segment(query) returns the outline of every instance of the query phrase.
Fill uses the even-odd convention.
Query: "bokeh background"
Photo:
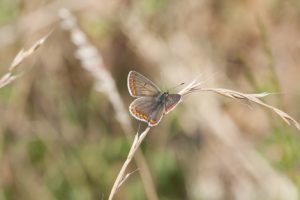
[[[283,110],[300,121],[300,87],[299,83],[300,67],[300,0],[294,0],[234,0],[230,1],[208,0],[108,0],[65,0],[61,1],[31,0],[0,0],[0,74],[5,74],[14,57],[20,49],[29,47],[48,32],[53,31],[43,46],[19,66],[19,73],[23,75],[0,91],[0,200],[72,200],[107,199],[111,188],[130,148],[133,136],[139,128],[139,123],[129,115],[127,107],[133,99],[128,94],[126,82],[129,70],[136,70],[144,74],[164,89],[171,88],[182,82],[187,83],[197,77],[205,87],[220,87],[251,93],[267,91],[274,93],[263,100]],[[152,129],[144,142],[136,160],[131,163],[128,172],[136,170],[121,187],[115,198],[125,200],[168,200],[228,200],[295,200],[299,199],[300,179],[300,132],[293,127],[287,125],[270,111],[247,102],[239,102],[214,94],[202,92],[191,94],[173,111],[165,117],[158,126]],[[77,22],[78,30],[70,29],[62,20],[62,8],[68,9]],[[71,35],[80,29],[86,36],[88,44],[82,45]],[[95,61],[94,70],[87,70],[87,63]],[[97,50],[90,58],[85,48]],[[180,91],[178,87],[171,92]]]

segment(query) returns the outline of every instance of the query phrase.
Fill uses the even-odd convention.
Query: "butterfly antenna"
[[[168,89],[168,91],[172,90],[181,86],[185,84],[184,82],[181,83],[173,87]]]

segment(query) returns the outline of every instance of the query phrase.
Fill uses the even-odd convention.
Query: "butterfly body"
[[[164,103],[165,103],[166,100],[169,94],[169,92],[164,92],[160,93],[156,98],[155,96],[155,100],[158,105]]]
[[[146,122],[150,126],[154,126],[158,124],[164,115],[174,109],[181,99],[181,95],[177,94],[171,94],[167,91],[168,92],[163,92],[151,81],[139,73],[134,71],[130,71],[128,75],[128,81],[127,79],[128,88],[130,95],[137,98],[130,104],[129,109],[131,114],[138,120]]]

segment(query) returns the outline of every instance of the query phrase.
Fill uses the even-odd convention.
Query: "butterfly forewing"
[[[130,95],[134,97],[152,96],[157,96],[161,91],[154,83],[139,73],[135,71],[130,71],[128,75],[128,81],[127,79],[128,88]]]
[[[181,99],[181,95],[179,94],[170,94],[166,97],[165,106],[165,113],[167,113],[174,109],[178,103],[179,103]]]
[[[158,124],[162,117],[164,113],[164,104],[158,104],[155,99],[154,97],[140,97],[132,102],[129,107],[130,112],[133,116],[139,120],[143,121],[148,123],[149,126],[154,126]]]

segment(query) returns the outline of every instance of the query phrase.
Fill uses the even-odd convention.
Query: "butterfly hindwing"
[[[158,104],[156,101],[155,97],[141,97],[137,99],[136,99],[130,104],[129,109],[131,114],[137,119],[148,123],[149,126],[153,126],[157,125],[160,121],[164,113],[164,104]]]
[[[131,96],[135,97],[152,96],[152,97],[157,95],[162,92],[161,91],[152,81],[146,78],[146,77],[135,71],[130,71],[128,75],[127,83],[129,92]]]
[[[148,125],[151,126],[156,126],[161,120],[164,114],[164,104],[161,104],[157,105],[156,109],[152,111],[152,114],[151,112],[150,117],[148,121]]]

